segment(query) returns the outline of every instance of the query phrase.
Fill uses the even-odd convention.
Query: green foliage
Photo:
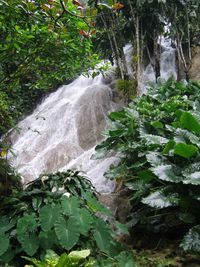
[[[199,151],[200,143],[200,135],[199,131],[200,121],[200,113],[198,108],[200,101],[199,92],[200,88],[200,84],[196,82],[192,82],[185,84],[171,80],[163,84],[159,84],[154,87],[150,88],[148,94],[136,99],[126,108],[118,112],[114,112],[109,115],[110,121],[110,127],[105,133],[106,139],[96,148],[101,154],[113,150],[121,153],[121,161],[118,166],[112,166],[106,174],[107,178],[123,181],[124,185],[130,189],[130,199],[132,202],[132,208],[130,216],[130,225],[135,225],[156,232],[172,231],[179,227],[187,229],[199,223],[199,215],[200,209],[199,202],[200,198],[199,194],[200,176],[200,155]],[[196,245],[198,237],[195,228],[186,235],[184,243],[190,243],[191,246],[185,245],[184,249],[198,250]],[[193,244],[192,240],[194,236],[196,237]]]
[[[129,100],[131,98],[136,96],[136,81],[134,80],[125,80],[119,79],[118,81],[117,79],[117,83],[116,85],[118,90],[123,93],[124,96]]]
[[[46,2],[42,0],[32,1],[10,0],[8,1],[0,1],[0,77],[0,135],[13,125],[12,119],[17,120],[25,113],[30,112],[45,93],[50,92],[60,85],[67,82],[76,77],[81,73],[93,67],[97,61],[97,56],[92,53],[92,43],[89,37],[85,39],[80,33],[81,29],[87,31],[93,27],[90,24],[90,19],[82,18],[80,12],[74,4],[70,0],[64,7],[59,0]]]
[[[100,218],[111,216],[110,212],[101,204],[97,201],[97,196],[89,181],[80,175],[75,171],[68,171],[65,173],[59,173],[42,176],[36,180],[30,183],[24,191],[13,191],[11,196],[2,198],[0,213],[0,263],[19,261],[19,256],[44,257],[45,251],[51,249],[59,253],[64,252],[64,250],[70,251],[72,248],[81,249],[89,248],[91,251],[91,255],[102,253],[113,256],[118,255],[122,248],[120,244],[113,239],[115,235],[110,225]],[[117,229],[123,228],[120,224],[116,224]],[[60,261],[68,257],[64,254],[66,256],[61,256]],[[75,254],[69,254],[70,257]],[[66,266],[61,264],[60,266]]]
[[[20,189],[21,187],[20,179],[19,175],[17,175],[15,171],[8,163],[6,156],[9,149],[9,147],[0,141],[0,209],[2,204],[2,199],[6,196],[10,195],[12,191],[13,187],[14,188]]]
[[[34,265],[25,265],[28,267],[34,267],[32,266],[39,267],[70,267],[74,266],[75,267],[82,266],[86,266],[83,262],[90,254],[90,250],[74,251],[70,252],[68,255],[65,253],[64,253],[60,256],[59,256],[54,252],[50,250],[48,250],[43,261],[40,261],[36,259],[32,259],[27,257],[23,257],[26,259],[32,262]]]
[[[48,250],[44,260],[40,261],[36,259],[25,257],[23,258],[25,258],[33,263],[33,265],[26,265],[26,267],[70,267],[74,266],[74,267],[78,266],[91,267],[110,267],[108,266],[117,267],[134,267],[136,266],[133,260],[133,258],[132,254],[129,254],[125,252],[121,252],[118,256],[114,257],[107,258],[102,256],[98,260],[92,257],[89,257],[90,253],[90,250],[73,251],[68,254],[64,253],[60,256],[59,256],[54,252],[50,250]]]

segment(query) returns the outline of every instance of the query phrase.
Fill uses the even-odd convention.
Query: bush
[[[199,217],[200,207],[199,203],[200,199],[200,155],[199,151],[200,143],[200,97],[199,92],[200,88],[200,84],[196,82],[190,82],[186,84],[170,80],[165,83],[150,88],[147,95],[142,96],[134,101],[126,108],[118,112],[114,112],[110,114],[110,127],[105,133],[106,139],[96,148],[101,154],[111,150],[121,152],[122,158],[118,166],[112,166],[105,176],[111,179],[120,179],[130,191],[130,198],[132,202],[132,208],[130,216],[130,225],[144,228],[156,232],[166,232],[192,228],[184,238],[181,247],[186,250],[200,251],[200,221]]]
[[[89,181],[74,171],[68,171],[65,173],[58,173],[41,177],[29,184],[24,191],[17,191],[13,192],[12,196],[2,199],[2,203],[0,211],[0,263],[13,262],[18,266],[23,264],[20,260],[20,256],[31,256],[43,258],[47,250],[51,249],[60,254],[65,251],[70,252],[72,248],[77,250],[84,249],[91,249],[91,256],[95,255],[96,258],[102,254],[114,257],[121,252],[122,246],[113,238],[115,235],[110,225],[105,222],[101,217],[111,216],[110,212],[98,202],[96,194]],[[127,228],[116,222],[115,228],[127,232]]]

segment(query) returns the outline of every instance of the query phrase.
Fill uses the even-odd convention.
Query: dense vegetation
[[[0,138],[11,128],[16,126],[17,121],[29,113],[44,96],[62,84],[69,82],[80,74],[94,68],[98,61],[98,56],[103,59],[108,58],[117,65],[118,87],[124,94],[128,103],[132,96],[139,92],[142,66],[148,62],[152,64],[157,84],[149,87],[148,94],[132,101],[125,109],[110,114],[110,127],[105,134],[106,140],[96,148],[101,156],[112,151],[119,152],[121,159],[119,165],[111,167],[106,174],[108,179],[112,179],[127,189],[130,205],[129,215],[127,224],[131,232],[131,243],[136,233],[141,232],[164,235],[177,233],[182,239],[180,246],[184,251],[200,252],[199,185],[200,187],[200,98],[199,94],[200,84],[189,80],[193,46],[199,45],[200,23],[200,0],[81,0],[0,0]],[[26,189],[22,189],[19,177],[7,162],[6,156],[11,144],[0,139],[0,264],[10,264],[16,266],[23,266],[54,267],[81,266],[104,267],[108,266],[119,267],[136,267],[132,255],[126,246],[118,242],[116,233],[128,234],[127,228],[115,220],[107,209],[98,203],[98,196],[88,180],[73,171],[42,176],[28,185]],[[185,83],[170,80],[163,84],[159,82],[160,70],[160,57],[162,50],[160,43],[160,35],[171,38],[172,45],[177,49],[178,79],[184,78],[189,81]],[[130,41],[133,46],[132,64],[134,77],[129,77],[123,47]],[[154,266],[172,266],[172,261],[162,261]]]
[[[200,142],[200,117],[199,108],[200,100],[199,96],[200,84],[196,82],[183,83],[170,80],[168,82],[149,88],[148,94],[130,103],[128,107],[118,112],[114,112],[109,115],[110,123],[110,127],[105,133],[106,139],[96,149],[101,153],[107,153],[113,150],[121,153],[121,160],[118,166],[112,166],[106,174],[107,178],[123,182],[124,186],[128,188],[131,205],[129,217],[129,225],[133,230],[138,228],[142,231],[149,231],[162,234],[167,233],[176,233],[177,229],[179,234],[183,234],[190,229],[183,239],[181,246],[184,250],[190,250],[196,252],[200,252],[199,219],[199,202],[200,178],[199,174],[200,158],[199,148]]]
[[[29,184],[25,190],[16,190],[12,192],[12,196],[6,197],[1,197],[0,216],[0,263],[12,262],[16,266],[20,266],[31,256],[37,257],[43,259],[47,250],[52,249],[57,253],[61,253],[65,251],[71,251],[71,249],[84,250],[90,249],[91,255],[90,264],[82,266],[109,266],[110,262],[114,266],[124,266],[119,262],[129,261],[134,264],[131,254],[122,252],[122,245],[114,239],[115,234],[110,225],[105,223],[106,218],[108,219],[112,214],[98,202],[96,194],[89,181],[74,171],[69,171],[66,173],[59,173],[43,176]],[[116,221],[112,221],[116,231],[121,231],[127,233],[127,228]],[[62,255],[61,264],[48,266],[74,266],[73,264],[65,265],[66,257]],[[44,266],[37,261],[32,260],[35,266]],[[74,254],[70,252],[69,256]],[[101,257],[101,263],[98,261]]]
[[[51,91],[60,85],[69,81],[87,69],[93,67],[96,62],[96,55],[91,51],[92,44],[90,38],[85,38],[79,33],[84,30],[86,31],[91,27],[90,20],[87,21],[80,17],[80,12],[74,4],[70,0],[67,7],[58,1],[42,1],[44,0],[32,1],[11,0],[7,1],[0,1],[0,73],[1,77],[0,84],[0,135],[9,127],[13,126],[12,119],[17,120],[24,114],[32,110],[38,100],[46,93]]]

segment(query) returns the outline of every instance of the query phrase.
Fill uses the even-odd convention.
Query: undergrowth
[[[128,225],[132,230],[139,229],[143,232],[148,231],[161,234],[170,233],[173,235],[186,233],[180,245],[183,249],[196,252],[200,252],[200,220],[199,216],[200,210],[200,155],[199,151],[200,145],[200,83],[193,81],[186,83],[176,82],[171,79],[166,82],[167,83],[155,85],[148,89],[148,93],[130,103],[129,106],[120,111],[109,114],[110,126],[105,133],[105,139],[96,149],[101,156],[113,150],[120,153],[121,161],[117,166],[111,166],[110,170],[106,173],[107,178],[122,182],[129,190],[129,195],[132,206],[128,220]]]

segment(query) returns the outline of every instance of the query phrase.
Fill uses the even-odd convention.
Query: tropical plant
[[[33,263],[33,265],[26,265],[26,267],[70,267],[74,266],[74,267],[78,266],[91,267],[99,267],[103,266],[108,267],[110,266],[115,267],[132,267],[136,266],[132,257],[131,253],[123,252],[122,252],[118,255],[115,257],[106,258],[106,256],[101,255],[98,259],[93,257],[89,257],[90,253],[90,250],[74,251],[73,251],[68,254],[64,253],[60,256],[59,256],[54,252],[50,250],[48,250],[43,261],[40,261],[36,259],[25,257],[25,258]]]
[[[102,254],[113,256],[118,255],[123,247],[113,238],[115,235],[110,225],[104,221],[112,214],[103,205],[98,202],[96,194],[89,181],[80,175],[75,171],[68,171],[65,173],[59,173],[43,176],[34,181],[29,184],[24,191],[15,190],[10,197],[1,197],[0,218],[0,263],[20,261],[19,256],[44,257],[46,249],[51,249],[59,253],[73,249],[91,249],[91,255]],[[127,233],[127,229],[119,223],[114,222],[115,228]]]
[[[105,133],[106,139],[96,148],[101,154],[113,150],[121,153],[121,162],[116,166],[112,166],[106,174],[107,178],[123,181],[124,185],[130,190],[130,199],[132,202],[132,209],[129,220],[129,225],[141,227],[156,232],[163,232],[173,231],[179,228],[184,232],[191,227],[193,227],[185,237],[181,245],[185,250],[189,249],[195,251],[199,251],[199,245],[200,241],[199,236],[199,187],[200,183],[199,172],[200,117],[199,108],[200,99],[199,94],[200,84],[197,82],[190,82],[186,84],[170,80],[165,83],[154,86],[149,89],[148,94],[131,102],[129,106],[118,112],[114,112],[109,115],[110,123],[110,127]]]

